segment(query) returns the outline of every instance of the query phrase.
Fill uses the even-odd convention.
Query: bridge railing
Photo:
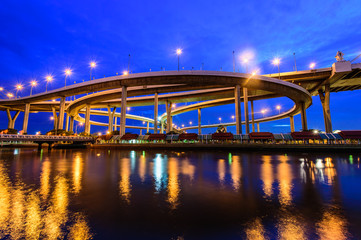
[[[11,140],[14,141],[44,141],[48,140],[53,141],[91,141],[94,139],[91,137],[71,136],[61,136],[41,135],[27,135],[7,134],[0,134],[0,140],[3,141]]]

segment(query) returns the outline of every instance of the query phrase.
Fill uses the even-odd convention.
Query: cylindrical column
[[[69,131],[72,132],[74,131],[74,117],[72,116],[70,116],[70,122]]]
[[[171,101],[170,103],[167,99],[166,101],[166,105],[167,121],[167,126],[166,131],[167,133],[170,132],[172,128],[171,127],[172,123],[170,122],[172,121],[171,118]]]
[[[120,128],[120,134],[122,137],[125,133],[126,116],[127,94],[127,88],[126,86],[122,86],[122,92],[121,107],[121,111]]]
[[[158,123],[157,125],[158,121],[158,93],[155,93],[154,98],[154,133],[158,133]]]
[[[149,122],[147,122],[147,130],[146,128],[148,134],[149,130]]]
[[[201,108],[198,108],[198,133],[200,136],[201,132]]]
[[[90,133],[90,111],[91,109],[90,104],[86,104],[86,108],[85,121],[85,125],[84,129],[85,133],[91,134]]]
[[[164,122],[161,122],[161,133],[164,133]]]
[[[110,107],[107,107],[108,111],[108,131],[111,132],[112,132],[113,126],[113,115]]]
[[[258,123],[257,126],[257,132],[260,132],[260,123]]]
[[[252,100],[251,103],[251,112],[252,126],[252,132],[255,132],[255,128],[254,113],[254,105]]]
[[[54,124],[54,129],[57,129],[58,125],[58,119],[55,107],[52,107],[53,118]]]
[[[58,129],[63,129],[64,127],[64,120],[65,104],[65,97],[61,97],[60,102],[59,114],[58,121]]]
[[[248,90],[247,88],[243,88],[243,93],[244,105],[245,111],[244,109],[245,115],[245,124],[246,134],[249,134],[250,133],[249,122],[248,104]]]
[[[66,124],[65,131],[68,131],[69,127],[69,117],[67,113],[66,115],[66,119],[65,117]]]
[[[114,117],[114,131],[117,131],[117,123],[118,117]]]
[[[235,107],[236,125],[236,134],[242,134],[241,117],[241,112],[240,95],[240,85],[236,85],[235,88],[234,92],[235,100]]]
[[[301,113],[302,129],[303,131],[308,130],[307,123],[306,108],[305,104],[303,101],[301,104]]]
[[[291,132],[295,132],[294,121],[294,117],[292,116],[290,116],[290,124]]]
[[[26,103],[25,106],[24,116],[23,123],[23,134],[27,134],[28,123],[29,117],[30,107],[30,103]]]
[[[326,85],[325,86],[325,98],[324,105],[323,103],[325,118],[327,123],[326,127],[327,125],[326,133],[332,133],[332,124],[330,110],[330,85],[328,84]]]
[[[8,120],[8,128],[12,128],[12,118],[11,113],[9,109],[6,109]]]

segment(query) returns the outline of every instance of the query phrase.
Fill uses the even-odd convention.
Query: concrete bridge
[[[189,111],[198,111],[198,131],[200,135],[202,127],[210,127],[201,125],[201,109],[209,107],[235,103],[235,121],[227,125],[236,125],[236,134],[242,134],[242,124],[245,124],[246,134],[250,132],[250,123],[252,127],[252,131],[256,131],[256,125],[262,122],[286,118],[290,118],[291,132],[295,131],[293,115],[301,114],[302,129],[307,130],[307,121],[306,110],[312,103],[312,96],[319,96],[322,103],[326,132],[332,132],[332,126],[330,108],[330,92],[347,91],[361,89],[361,63],[353,64],[347,60],[334,63],[330,68],[315,69],[311,70],[263,75],[255,75],[231,72],[205,71],[169,71],[140,73],[97,79],[26,97],[15,99],[0,100],[0,109],[7,112],[9,128],[13,128],[16,119],[20,112],[24,112],[23,130],[26,134],[30,112],[52,112],[54,117],[54,128],[63,129],[74,131],[74,120],[85,123],[85,132],[90,133],[90,125],[108,126],[109,131],[119,129],[122,136],[127,128],[150,129],[149,123],[153,124],[153,132],[170,132],[173,128],[172,116]],[[289,97],[294,103],[293,107],[277,115],[255,119],[253,107],[254,101],[278,97]],[[126,108],[134,106],[150,106],[154,106],[154,115],[150,117],[131,115],[126,113]],[[148,124],[146,126],[132,126],[126,125],[126,118],[138,120]],[[105,122],[90,121],[90,115],[107,115],[109,120]],[[172,104],[182,102],[198,102],[182,107],[172,108]],[[166,113],[159,115],[157,107],[163,103],[166,107]],[[241,123],[241,105],[243,101],[245,121]],[[95,110],[95,108],[107,109],[107,111]],[[66,102],[66,97],[73,100]],[[249,102],[252,107],[249,112]],[[120,112],[115,111],[120,107]],[[121,118],[118,124],[117,118]],[[16,111],[13,116],[12,111]]]
[[[40,149],[43,143],[47,143],[48,144],[48,148],[51,148],[52,144],[58,142],[78,143],[79,144],[91,143],[95,142],[93,137],[69,136],[61,136],[33,135],[27,135],[7,134],[0,134],[0,141],[1,143],[6,142],[32,142],[38,144],[38,145]]]

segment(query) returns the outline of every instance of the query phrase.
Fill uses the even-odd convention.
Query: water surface
[[[50,152],[25,149],[10,149],[2,148],[0,152],[0,238],[53,239],[65,238],[74,239],[265,239],[361,239],[361,183],[360,156],[353,154],[275,154],[235,152],[213,152],[135,151],[113,150],[54,150]]]

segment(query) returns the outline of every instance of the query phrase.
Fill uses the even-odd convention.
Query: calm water
[[[0,238],[53,239],[61,238],[80,239],[281,239],[361,239],[361,178],[359,155],[307,154],[278,154],[223,152],[175,152],[100,150],[56,150],[39,152],[27,149],[0,149]]]

